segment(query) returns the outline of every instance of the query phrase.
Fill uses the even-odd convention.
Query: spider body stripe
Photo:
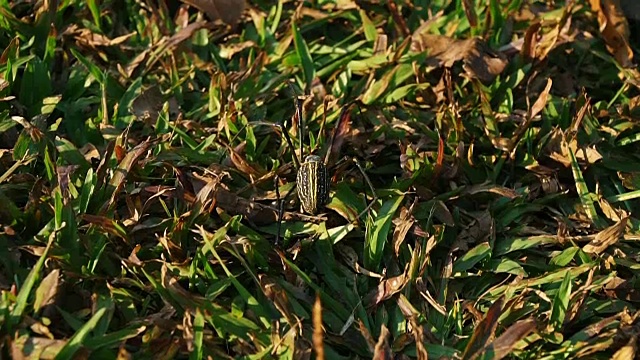
[[[298,196],[302,205],[303,210],[308,213],[313,215],[318,213],[324,205],[328,204],[329,198],[329,191],[330,185],[328,173],[326,166],[319,156],[311,155],[306,157],[304,162],[301,164],[297,174],[297,186]]]

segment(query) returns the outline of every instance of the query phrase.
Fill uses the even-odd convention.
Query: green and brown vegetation
[[[0,358],[82,359],[262,358],[493,359],[635,358],[639,337],[640,203],[640,75],[633,65],[638,42],[616,0],[566,1],[503,0],[257,1],[186,1],[92,0],[0,1]],[[326,155],[332,183],[330,201],[318,215],[302,214],[296,192],[278,203],[296,184],[295,156],[303,154]],[[344,157],[358,159],[376,191],[375,198],[358,168]],[[305,128],[294,114],[296,98],[300,98]],[[292,136],[293,148],[284,140],[283,131]],[[281,226],[277,222],[280,203],[284,210]],[[358,218],[371,200],[374,205]]]

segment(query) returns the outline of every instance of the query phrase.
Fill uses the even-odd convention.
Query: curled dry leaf
[[[408,282],[409,277],[406,269],[403,274],[381,281],[376,289],[375,289],[368,294],[363,302],[364,302],[369,309],[379,304],[383,301],[388,299],[395,294],[402,290]]]
[[[399,256],[400,248],[406,237],[409,231],[415,222],[415,218],[411,215],[416,202],[414,202],[409,209],[402,207],[399,219],[394,219],[394,223],[395,227],[393,234],[393,242],[394,252],[396,256]]]
[[[275,280],[261,273],[259,276],[260,287],[267,298],[272,301],[276,308],[287,321],[290,326],[296,327],[299,322],[292,308],[286,292]]]
[[[463,67],[467,73],[471,78],[475,78],[485,83],[491,83],[504,69],[508,62],[506,58],[503,54],[493,51],[485,42],[478,38],[474,38],[463,40],[457,40],[443,35],[423,34],[414,34],[410,50],[418,52],[427,51],[428,55],[427,62],[427,66],[444,67],[449,68],[459,61],[463,61]]]
[[[378,341],[375,346],[373,358],[375,360],[385,360],[389,359],[389,360],[393,359],[392,352],[388,340],[390,333],[386,326],[382,325]]]
[[[466,347],[462,358],[467,359],[473,359],[477,358],[485,347],[494,336],[498,325],[498,321],[503,311],[504,297],[501,297],[492,304],[482,321],[476,326],[473,334]]]
[[[242,13],[246,7],[246,2],[243,0],[181,0],[181,1],[202,11],[208,15],[213,20],[220,19],[224,22],[230,25],[235,25],[241,17]]]
[[[77,46],[95,52],[100,52],[102,51],[101,47],[108,47],[121,45],[137,33],[133,32],[111,39],[102,34],[96,33],[87,28],[79,28],[77,24],[72,24],[65,29],[62,35],[72,37]]]
[[[595,254],[600,254],[610,246],[616,243],[623,235],[629,218],[628,216],[623,218],[615,224],[605,229],[598,233],[592,241],[583,247],[583,252]]]
[[[554,28],[550,31],[544,34],[537,43],[535,51],[535,58],[541,61],[546,59],[552,50],[558,47],[558,46],[571,40],[571,39],[568,33],[571,27],[571,17],[574,7],[573,3],[569,3],[565,7],[559,18]]]
[[[570,150],[573,152],[576,158],[581,165],[587,165],[592,164],[602,159],[602,155],[596,150],[595,146],[589,147],[578,147],[578,143],[576,139],[572,138],[567,141],[567,137],[563,130],[556,128],[553,132],[546,147],[546,151],[549,155],[549,157],[567,167],[571,166]]]
[[[503,358],[510,354],[519,341],[523,339],[536,329],[536,321],[530,318],[530,319],[521,320],[512,325],[508,328],[494,341],[490,345],[486,347],[484,353],[487,354],[491,354],[493,360],[498,360]]]
[[[131,170],[140,158],[149,150],[151,146],[158,142],[158,138],[154,140],[150,140],[144,141],[136,146],[134,149],[124,155],[124,149],[122,148],[122,154],[116,156],[119,160],[119,164],[108,184],[108,190],[111,191],[111,196],[108,202],[104,204],[100,212],[101,214],[107,211],[115,202],[117,197],[124,186],[124,184]],[[116,147],[116,149],[120,149],[121,147]],[[100,166],[98,172],[100,172]]]
[[[600,31],[609,51],[615,58],[618,63],[623,67],[628,68],[633,66],[633,52],[629,45],[629,26],[622,10],[621,5],[619,0],[590,0],[591,8],[597,15]]]

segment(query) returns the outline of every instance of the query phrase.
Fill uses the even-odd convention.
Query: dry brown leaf
[[[409,209],[402,207],[399,218],[395,219],[394,220],[395,229],[394,229],[392,241],[396,257],[399,256],[400,248],[406,237],[406,236],[413,225],[415,220],[412,215],[412,211],[416,202],[414,202]]]
[[[291,327],[297,327],[298,320],[288,299],[288,296],[284,289],[275,281],[269,277],[263,274],[258,275],[261,289],[265,295],[275,306],[280,313],[287,321]]]
[[[349,265],[356,273],[371,277],[380,279],[384,278],[384,275],[381,275],[368,270],[360,266],[358,262],[358,256],[355,250],[349,246],[343,245],[340,243],[335,245],[335,250],[338,255]]]
[[[513,136],[510,140],[510,147],[508,151],[511,155],[512,159],[516,156],[515,152],[518,144],[521,138],[529,128],[531,124],[534,120],[537,115],[543,110],[547,103],[547,100],[553,83],[551,78],[548,77],[546,85],[544,89],[539,95],[537,99],[533,105],[528,109],[526,119],[516,130]],[[527,104],[529,104],[528,97],[527,93]]]
[[[382,325],[378,341],[376,344],[372,360],[389,360],[393,359],[392,352],[388,340],[390,333],[386,326]]]
[[[337,123],[332,132],[329,148],[325,157],[325,163],[330,164],[342,154],[342,148],[347,137],[353,133],[353,130],[351,126],[351,110],[353,103],[350,103],[343,106]]]
[[[547,100],[551,89],[552,83],[552,79],[548,77],[547,82],[544,90],[540,94],[538,98],[534,104],[530,109],[528,116],[528,118],[532,119],[536,117],[544,108],[547,103]]]
[[[556,128],[550,137],[550,139],[546,146],[546,152],[548,153],[550,158],[562,164],[566,167],[571,167],[571,161],[570,152],[573,152],[578,162],[582,165],[590,165],[602,159],[602,155],[596,150],[595,146],[578,148],[578,142],[574,137],[567,142],[567,137],[564,131],[558,128]]]
[[[558,46],[566,42],[571,40],[567,34],[570,29],[571,21],[571,15],[575,3],[571,2],[566,5],[563,12],[552,30],[542,36],[536,49],[536,58],[541,61],[546,59],[550,52]]]
[[[57,295],[59,287],[60,271],[59,269],[54,269],[42,280],[36,291],[36,295],[33,307],[35,312],[37,312],[43,307],[52,303]]]
[[[266,172],[261,169],[260,170],[253,167],[240,153],[240,152],[244,150],[245,143],[244,142],[236,148],[226,147],[229,152],[231,162],[237,170],[248,176],[255,177],[260,177]]]
[[[427,65],[438,67],[442,66],[448,68],[452,67],[457,61],[463,61],[463,67],[467,73],[472,78],[476,78],[485,83],[490,83],[503,71],[508,62],[505,56],[498,52],[494,52],[486,43],[479,38],[474,38],[463,40],[457,40],[443,35],[423,34],[414,34],[411,45],[411,50],[417,52],[428,51]]]
[[[373,352],[375,348],[376,344],[373,337],[372,336],[368,329],[365,325],[362,320],[358,319],[357,322],[358,325],[358,329],[360,333],[365,340],[367,344],[370,351]]]
[[[56,168],[57,178],[63,200],[65,204],[70,200],[69,187],[69,183],[73,174],[80,166],[78,165],[68,165],[64,166],[57,166]]]
[[[610,246],[616,243],[623,235],[629,218],[628,215],[615,224],[599,232],[592,241],[583,247],[583,252],[595,254],[600,254]]]
[[[388,299],[403,289],[409,280],[407,269],[403,274],[381,281],[378,286],[367,295],[363,301],[366,305],[366,307],[370,308],[374,307],[379,304],[383,301]]]
[[[316,359],[323,360],[324,358],[323,336],[324,332],[322,324],[322,307],[320,295],[321,294],[317,293],[313,308],[312,316],[313,324],[313,333],[312,337],[313,343],[313,347],[316,355]]]
[[[536,327],[536,321],[533,319],[527,319],[518,321],[505,330],[501,335],[486,348],[484,352],[491,355],[491,358],[495,360],[499,360],[509,355],[519,341],[523,339],[531,333]]]
[[[208,15],[213,20],[220,19],[224,22],[230,25],[235,25],[241,17],[242,13],[246,7],[246,2],[243,0],[181,0],[181,1],[202,11]]]
[[[127,243],[130,243],[130,240],[127,234],[119,230],[123,228],[112,218],[99,215],[86,214],[82,214],[81,217],[82,220],[87,222],[98,227],[102,230],[108,233],[121,238]]]
[[[463,0],[462,3],[465,13],[471,27],[474,28],[478,26],[478,20],[477,15],[475,9],[475,4],[473,0]]]
[[[600,26],[600,31],[609,51],[620,65],[625,68],[633,67],[633,52],[629,44],[629,25],[622,11],[621,5],[619,0],[590,0],[592,10],[597,13],[598,22]]]
[[[103,47],[116,46],[120,45],[136,34],[134,32],[111,39],[104,35],[96,33],[87,28],[79,28],[76,24],[72,24],[64,30],[63,36],[70,36],[75,40],[76,44],[82,47],[98,51],[98,47]]]
[[[492,184],[488,182],[482,184],[472,185],[467,187],[461,192],[460,196],[471,194],[471,195],[484,192],[488,192],[497,194],[508,198],[513,199],[519,196],[515,190],[501,186]]]
[[[535,58],[536,50],[535,50],[538,43],[538,32],[541,27],[540,21],[534,21],[527,29],[525,33],[522,47],[520,52],[522,57],[527,60],[530,61]]]
[[[42,337],[38,337],[25,335],[11,341],[10,340],[11,348],[11,359],[54,359],[63,347],[67,344],[68,340],[54,340]]]
[[[473,359],[477,358],[485,347],[494,336],[497,328],[500,315],[502,315],[502,311],[504,303],[504,297],[501,297],[492,304],[484,318],[475,328],[474,332],[465,349],[462,358],[467,359]]]

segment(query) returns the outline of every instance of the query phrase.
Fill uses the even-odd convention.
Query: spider
[[[302,107],[297,95],[294,99],[296,110],[292,119],[298,119],[300,137],[299,146],[300,157],[295,154],[293,142],[287,130],[278,125],[288,145],[293,152],[293,161],[296,172],[296,188],[302,211],[314,215],[321,211],[330,200],[330,179],[327,164],[336,134],[336,128],[332,133],[329,148],[323,160],[319,155],[309,154],[303,158],[305,123],[302,114]],[[293,188],[287,192],[283,198],[281,198],[278,185],[278,176],[274,178],[278,208],[277,231],[275,244],[279,243],[284,206],[284,201],[290,194]],[[361,173],[372,194],[372,199],[365,208],[357,217],[358,220],[371,208],[377,199],[374,187],[360,164],[355,158],[350,158]],[[341,120],[353,103],[352,101],[344,106],[340,115]],[[346,156],[342,161],[350,159]]]

